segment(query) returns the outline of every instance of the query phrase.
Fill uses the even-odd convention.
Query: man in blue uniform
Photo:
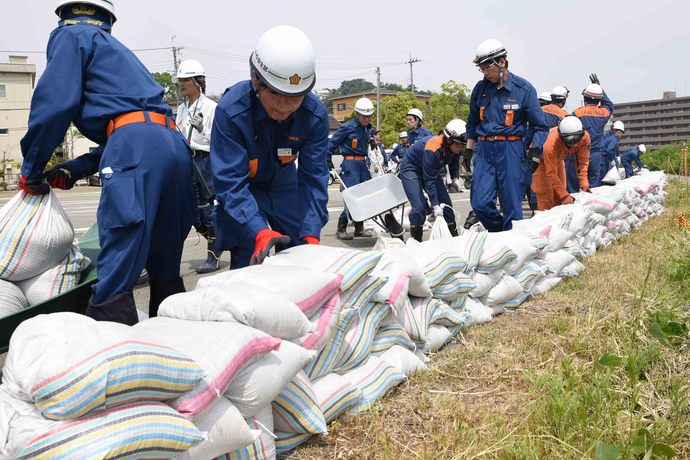
[[[600,173],[600,180],[604,181],[603,179],[611,168],[612,167],[618,167],[618,158],[620,154],[618,146],[621,138],[623,137],[625,129],[623,121],[618,120],[613,123],[611,131],[605,135],[602,142],[603,154]]]
[[[24,157],[20,187],[30,193],[46,193],[49,187],[42,181],[43,171],[54,150],[62,141],[71,122],[86,136],[100,146],[95,151],[55,167],[46,173],[46,180],[55,188],[70,189],[77,180],[99,170],[103,185],[97,216],[101,251],[97,261],[98,279],[86,313],[95,319],[134,325],[138,319],[132,291],[143,269],[147,268],[150,278],[150,315],[154,316],[161,301],[170,294],[185,291],[179,272],[183,243],[194,221],[195,203],[192,187],[191,153],[184,137],[177,131],[170,108],[163,102],[163,90],[136,56],[109,33],[116,19],[112,2],[108,0],[64,1],[58,5],[59,26],[51,34],[47,49],[47,66],[33,94],[28,132],[20,143]]]
[[[638,166],[638,170],[645,167],[645,166],[641,160],[640,156],[646,152],[646,147],[643,143],[638,146],[627,150],[621,155],[621,162],[625,170],[626,178],[632,177],[633,173],[633,161]]]
[[[445,186],[445,169],[454,157],[458,157],[464,148],[466,141],[466,126],[464,121],[455,118],[447,124],[441,135],[419,139],[402,160],[400,177],[404,187],[406,195],[411,204],[411,210],[409,215],[411,236],[421,243],[423,236],[423,225],[426,218],[426,200],[423,192],[426,191],[432,206],[436,218],[444,217],[453,236],[458,236],[457,226],[452,208],[452,202]],[[445,210],[440,206],[446,204]]]
[[[367,165],[369,142],[374,142],[369,135],[370,123],[374,110],[373,102],[364,96],[356,101],[354,109],[355,113],[354,118],[342,124],[331,137],[328,147],[331,156],[339,146],[343,159],[341,166],[340,177],[346,187],[350,187],[371,179],[371,175]],[[349,218],[346,207],[340,215],[337,226],[336,237],[342,240],[352,240],[353,236],[346,231]],[[371,232],[364,230],[363,222],[354,222],[354,237],[371,237]]]
[[[572,114],[581,119],[586,131],[590,134],[591,142],[588,176],[589,186],[593,188],[601,185],[601,178],[600,174],[603,151],[604,128],[613,114],[613,104],[602,88],[596,74],[591,74],[590,78],[591,84],[587,86],[583,92],[584,106],[576,109]],[[575,158],[571,154],[566,161],[566,171],[569,193],[579,192],[579,184],[575,170]]]
[[[290,26],[277,26],[262,34],[250,58],[251,80],[238,83],[227,89],[217,107],[211,137],[211,166],[218,203],[216,211],[216,235],[219,248],[231,250],[231,269],[262,263],[273,247],[277,250],[304,243],[319,244],[321,230],[328,220],[327,204],[329,171],[327,165],[328,115],[324,105],[310,92],[315,83],[315,55],[310,39],[300,30]]]
[[[499,41],[491,39],[479,44],[474,61],[484,75],[484,79],[478,82],[472,91],[467,129],[467,147],[463,155],[464,165],[470,165],[476,144],[477,153],[473,166],[473,179],[470,199],[473,211],[487,230],[493,232],[512,229],[512,220],[522,220],[521,200],[524,195],[528,174],[527,168],[536,169],[539,163],[541,152],[547,133],[543,112],[540,107],[534,87],[524,79],[508,71],[507,51]],[[526,134],[528,123],[535,131],[526,162],[523,138]],[[503,216],[497,211],[496,203],[499,193],[503,210]]]
[[[409,139],[407,131],[402,131],[399,135],[400,143],[394,148],[392,154],[391,152],[390,160],[399,163],[403,160],[404,154],[409,146]]]

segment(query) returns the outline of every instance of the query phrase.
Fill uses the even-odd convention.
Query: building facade
[[[376,107],[376,90],[369,91],[332,98],[333,105],[332,112],[333,117],[339,122],[343,122],[345,118],[351,115],[354,109],[354,106],[357,100],[363,97],[370,98]],[[397,95],[399,91],[380,89],[380,100]],[[429,95],[416,95],[417,100],[421,103],[428,104],[431,98]]]
[[[6,174],[13,174],[22,160],[20,141],[25,134],[27,130],[31,99],[36,80],[36,66],[27,62],[28,58],[24,56],[10,56],[10,63],[0,63],[0,167],[3,167]]]
[[[625,127],[625,134],[620,143],[620,151],[644,143],[648,149],[654,149],[664,145],[687,142],[690,138],[690,97],[676,97],[676,93],[672,91],[666,91],[661,99],[614,104],[614,120],[624,121]]]

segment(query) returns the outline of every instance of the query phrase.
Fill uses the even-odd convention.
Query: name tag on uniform
[[[277,154],[279,158],[293,157],[292,156],[292,149],[290,148],[281,148],[277,149]]]
[[[520,105],[518,104],[504,104],[503,106],[503,110],[518,110],[520,107]]]

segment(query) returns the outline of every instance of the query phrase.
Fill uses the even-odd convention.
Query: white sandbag
[[[14,314],[28,307],[28,302],[22,291],[18,286],[11,282],[3,280],[0,280],[0,318]]]
[[[315,270],[343,275],[341,287],[342,291],[350,289],[362,278],[368,275],[374,268],[380,260],[382,252],[378,251],[362,251],[351,249],[332,247],[321,245],[300,245],[285,250],[265,260],[263,264],[272,265],[305,267]]]
[[[280,346],[281,341],[262,332],[239,323],[229,322],[201,322],[162,317],[155,317],[137,324],[131,328],[143,337],[151,334],[158,337],[161,342],[186,354],[198,364],[206,373],[203,381],[192,390],[169,402],[171,407],[187,417],[196,418],[225,392],[240,370]]]
[[[483,249],[482,255],[476,269],[480,273],[488,274],[508,267],[517,259],[517,254],[504,242],[500,238],[502,232],[487,235],[487,239]],[[488,235],[497,235],[489,237]]]
[[[501,280],[504,274],[504,271],[500,270],[495,272],[486,274],[480,273],[475,273],[472,278],[476,284],[475,288],[467,294],[471,297],[476,298],[484,296],[493,287]]]
[[[231,402],[224,398],[220,398],[213,403],[204,414],[197,418],[194,422],[198,429],[207,433],[207,439],[185,452],[180,458],[186,460],[206,460],[215,458],[229,452],[248,446],[257,440],[262,432],[257,429],[250,429],[240,412]]]
[[[558,273],[558,277],[574,277],[579,275],[585,267],[582,263],[576,260],[574,260],[565,267]]]
[[[536,281],[545,275],[542,268],[538,264],[532,261],[525,264],[520,271],[511,276],[519,282],[525,292],[529,292],[529,291]]]
[[[558,274],[564,268],[575,260],[574,256],[563,250],[560,250],[555,252],[550,252],[544,255],[544,258],[542,262],[542,266],[546,269],[546,274]]]
[[[414,259],[406,248],[388,249],[384,251],[375,269],[376,273],[402,272],[411,274],[408,286],[409,295],[420,297],[427,297],[431,296],[431,290],[424,274],[424,267]]]
[[[451,340],[455,333],[460,328],[449,328],[436,324],[429,325],[427,340],[424,346],[424,353],[434,353],[441,349],[443,346]]]
[[[429,240],[434,240],[449,239],[453,237],[449,230],[447,222],[442,218],[436,218],[433,225],[429,236]]]
[[[379,356],[383,360],[403,373],[404,375],[408,377],[414,373],[426,371],[428,366],[412,351],[398,345],[395,345]]]
[[[515,259],[505,265],[504,269],[508,274],[512,274],[521,268],[523,264],[533,258],[539,252],[538,243],[534,238],[527,237],[517,232],[510,231],[491,233],[487,236],[487,245],[494,243],[499,244],[505,244],[515,255]]]
[[[210,287],[229,283],[233,284],[239,282],[258,286],[261,290],[276,293],[296,304],[309,317],[315,312],[339,290],[342,282],[342,275],[304,267],[291,267],[287,270],[284,266],[278,265],[260,264],[239,269],[227,271],[199,279],[196,288]]]
[[[568,230],[558,227],[551,229],[549,240],[549,243],[547,247],[547,252],[552,252],[556,251],[560,249],[572,238],[574,234],[572,231]]]
[[[81,272],[88,267],[91,263],[90,259],[84,256],[76,245],[73,245],[68,254],[57,266],[51,268],[37,276],[16,282],[24,294],[30,305],[34,305],[61,294],[76,287],[79,283]]]
[[[319,351],[324,347],[337,323],[341,309],[340,295],[336,292],[320,309],[309,318],[312,325],[312,332],[295,340],[295,343],[306,349]]]
[[[622,179],[621,175],[617,167],[613,165],[601,181],[605,184],[614,185],[619,181]]]
[[[372,271],[372,275],[386,277],[388,281],[375,293],[372,299],[375,302],[389,304],[394,311],[399,311],[408,295],[409,291],[409,286],[411,275],[409,272],[402,272],[394,268],[389,271]]]
[[[253,417],[245,418],[245,421],[251,430],[259,430],[261,433],[258,439],[253,444],[216,458],[215,460],[275,460],[276,456],[276,446],[274,430],[273,415],[271,405],[263,408]]]
[[[74,239],[74,229],[67,215],[52,189],[48,195],[31,195],[23,191],[17,194],[0,209],[0,279],[11,281],[18,281],[34,277],[59,264],[68,255]]]
[[[614,201],[604,196],[583,192],[570,194],[575,200],[575,204],[591,210],[596,213],[606,216],[613,210],[616,204]]]
[[[269,405],[281,391],[309,361],[316,356],[316,351],[305,349],[288,341],[283,341],[279,349],[271,352],[260,359],[244,367],[233,380],[223,395],[233,403],[244,417],[255,416],[261,408]]]
[[[469,297],[465,303],[465,308],[468,313],[467,326],[476,325],[482,324],[488,322],[492,319],[492,313],[491,308],[486,306],[480,301],[476,299]]]
[[[386,237],[379,235],[375,244],[372,250],[377,251],[382,251],[395,248],[401,248],[405,247],[404,241],[398,238],[394,238]]]
[[[550,276],[549,277],[545,277],[535,284],[530,291],[530,295],[535,296],[541,295],[547,292],[555,287],[561,280],[561,278]]]
[[[312,324],[298,306],[284,297],[267,290],[259,289],[253,285],[240,282],[234,282],[175,294],[166,298],[159,306],[159,316],[192,321],[235,322],[257,329],[272,336],[290,340],[296,339],[307,334],[313,330]]]
[[[166,401],[179,397],[198,387],[204,376],[204,370],[194,361],[194,357],[166,343],[165,336],[153,332],[143,335],[134,328],[114,322],[98,322],[86,316],[73,313],[55,313],[48,315],[39,315],[21,323],[13,333],[2,377],[4,387],[16,397],[34,402],[45,417],[55,420],[67,420],[79,418],[87,414],[144,400],[153,401]]]
[[[482,303],[489,307],[502,304],[514,298],[523,291],[522,287],[516,279],[505,274],[502,279],[481,299]]]

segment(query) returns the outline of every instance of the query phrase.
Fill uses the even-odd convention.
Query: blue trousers
[[[423,193],[424,182],[422,171],[417,171],[414,165],[409,165],[405,162],[401,171],[400,176],[405,192],[411,206],[411,210],[409,214],[410,225],[423,225],[426,219],[426,199]],[[452,204],[449,194],[445,185],[445,181],[443,176],[438,176],[435,182],[436,192],[440,203],[443,203],[449,206],[443,209],[444,214],[444,218],[448,223],[455,222],[455,217],[451,208]]]
[[[602,185],[603,176],[601,176],[602,162],[603,153],[600,151],[591,151],[590,154],[588,170],[588,181],[590,187],[598,187]]]
[[[195,151],[193,156],[193,160],[204,179],[210,194],[206,190],[206,188],[198,177],[195,172],[193,176],[193,186],[198,206],[197,221],[196,223],[198,227],[208,229],[213,229],[213,206],[203,206],[208,204],[209,200],[214,193],[214,186],[210,163],[210,154],[206,152]]]
[[[97,263],[98,281],[93,287],[94,296],[91,303],[99,304],[117,295],[133,290],[142,271],[145,267],[152,281],[173,281],[179,278],[181,258],[184,242],[196,217],[196,202],[192,185],[192,173],[191,152],[183,136],[167,127],[149,123],[137,123],[117,129],[108,140],[100,163],[101,177],[103,185],[97,215],[101,251]],[[111,174],[103,174],[103,169],[108,167],[113,170]]]
[[[366,160],[343,160],[341,167],[340,177],[346,187],[350,187],[371,179],[371,175],[366,163]],[[348,219],[347,209],[345,207],[340,215],[340,219]]]
[[[473,165],[473,178],[470,198],[472,209],[486,229],[491,232],[496,232],[512,229],[512,220],[521,220],[523,216],[521,203],[525,190],[526,165],[524,144],[519,141],[479,141]],[[500,193],[503,215],[500,214],[496,206],[497,198]]]
[[[626,176],[624,177],[628,178],[632,176],[633,174],[633,166],[631,162],[623,158],[621,158],[621,162],[624,168]]]

